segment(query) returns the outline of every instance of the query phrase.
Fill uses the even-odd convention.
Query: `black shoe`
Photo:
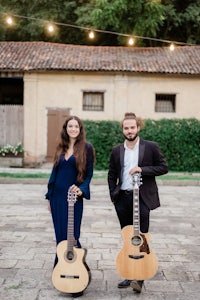
[[[144,281],[131,281],[130,285],[133,289],[133,291],[137,293],[141,293],[142,288]]]
[[[81,297],[83,295],[83,291],[75,293],[72,293],[72,297],[75,298]]]
[[[129,280],[125,279],[125,280],[121,282],[118,284],[118,288],[126,288],[130,286],[131,280]]]

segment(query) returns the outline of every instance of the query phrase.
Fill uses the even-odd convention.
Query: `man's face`
[[[123,126],[122,128],[124,137],[129,141],[134,141],[138,135],[138,133],[140,129],[137,125],[136,120],[134,119],[128,119],[123,121]]]

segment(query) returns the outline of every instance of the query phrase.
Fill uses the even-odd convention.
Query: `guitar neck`
[[[75,203],[72,202],[68,203],[68,225],[67,236],[68,244],[68,248],[67,250],[71,252],[73,252],[74,240],[74,204]]]
[[[133,192],[133,219],[134,231],[134,235],[139,235],[140,233],[140,215],[139,198],[139,187],[134,187]]]

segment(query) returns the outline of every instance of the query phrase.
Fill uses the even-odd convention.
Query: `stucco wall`
[[[143,118],[150,118],[154,119],[167,118],[187,118],[194,117],[200,119],[200,103],[199,99],[200,91],[200,78],[182,76],[175,76],[165,75],[161,76],[155,75],[112,74],[84,73],[79,73],[50,72],[46,73],[28,73],[24,75],[24,145],[26,152],[26,162],[40,162],[45,159],[47,148],[47,114],[48,108],[71,108],[71,114],[78,115],[81,119],[104,120],[121,120],[126,111],[132,111]],[[82,98],[84,90],[89,91],[105,91],[105,110],[102,112],[88,111],[82,111]],[[176,102],[176,113],[155,113],[155,93],[173,93],[177,95]]]

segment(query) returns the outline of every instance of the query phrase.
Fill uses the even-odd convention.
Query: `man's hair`
[[[138,127],[139,125],[140,129],[143,127],[144,127],[144,122],[141,118],[136,116],[135,113],[130,112],[126,112],[123,119],[121,123],[122,128],[123,126],[123,122],[126,120],[132,120],[130,119],[136,120],[136,123]]]

